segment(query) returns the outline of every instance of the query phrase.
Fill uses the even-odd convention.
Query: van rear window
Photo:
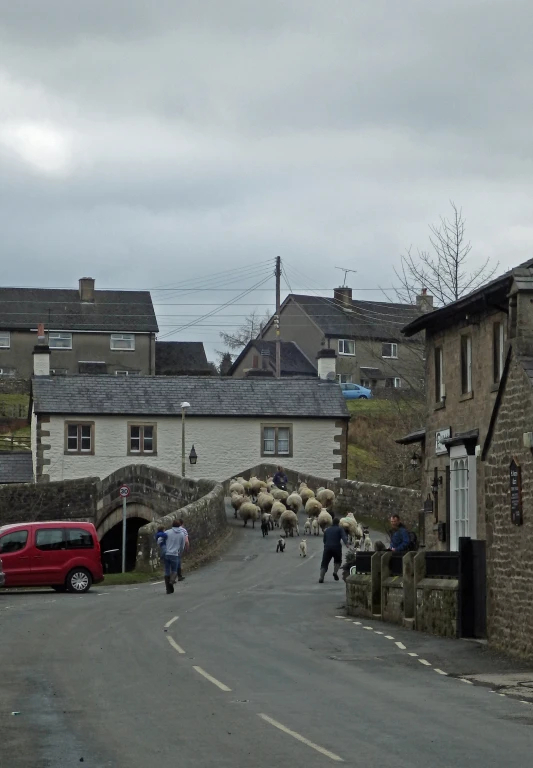
[[[92,535],[90,532],[84,529],[78,529],[70,528],[66,529],[67,539],[67,549],[83,549],[94,548],[94,543]]]

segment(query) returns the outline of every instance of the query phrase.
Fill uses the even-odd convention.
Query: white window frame
[[[338,354],[346,356],[355,356],[355,341],[352,339],[339,338],[338,341]],[[350,348],[350,344],[353,351],[345,351],[346,347]]]
[[[72,332],[50,331],[48,335],[48,344],[51,349],[61,349],[72,350]],[[53,344],[54,341],[63,342],[67,342],[65,343]]]
[[[139,376],[141,372],[137,371],[119,370],[115,370],[115,375],[118,376]]]
[[[135,351],[135,334],[131,333],[115,333],[110,335],[110,349],[114,351]],[[123,343],[125,342],[131,342],[131,346],[115,346],[116,343]]]
[[[385,381],[385,387],[388,380],[389,380],[393,381],[392,386],[386,388],[401,388],[401,378],[399,377],[387,377]]]
[[[337,378],[339,384],[348,383],[353,383],[353,375],[351,374],[339,374],[338,373]]]
[[[0,331],[0,349],[10,349],[10,342],[11,338],[10,335],[10,331]],[[5,341],[1,341],[4,337]],[[7,341],[7,343],[4,342]]]
[[[278,456],[287,458],[293,456],[293,425],[285,423],[275,424],[265,423],[261,425],[261,456],[269,457]],[[288,435],[286,441],[284,438],[280,439],[279,434],[280,430],[287,431]],[[267,450],[265,447],[267,440],[273,444],[273,450]],[[280,450],[280,442],[287,443],[287,450]],[[274,433],[272,437],[266,437],[266,430],[270,430]]]
[[[477,526],[477,490],[476,486],[477,478],[476,456],[467,455],[465,447],[461,445],[452,447],[450,453],[450,551],[458,551],[459,537],[464,536],[476,538]]]
[[[8,367],[4,367],[0,368],[0,377],[6,377],[15,376],[16,371],[14,368]]]
[[[398,344],[395,342],[382,342],[382,358],[387,359],[398,359]],[[383,349],[385,345],[391,346],[391,354],[387,355],[383,354]]]
[[[436,402],[437,404],[442,402],[445,396],[444,373],[444,362],[443,347],[439,346],[435,348],[435,369],[434,374],[436,378],[436,357],[438,354],[439,360],[439,374],[440,372],[439,382],[435,381],[435,388]]]

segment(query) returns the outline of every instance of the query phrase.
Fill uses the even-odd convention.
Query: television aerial
[[[344,278],[343,285],[340,287],[347,287],[346,285],[347,275],[350,271],[350,273],[355,273],[358,271],[356,270],[350,269],[342,267],[334,267],[337,269],[344,272]]]

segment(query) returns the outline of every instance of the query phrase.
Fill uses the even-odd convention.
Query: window
[[[13,553],[22,550],[26,545],[28,537],[28,532],[24,530],[8,533],[0,539],[0,554],[4,554]]]
[[[468,462],[467,457],[453,460],[451,466],[451,485],[452,489],[451,502],[451,528],[450,547],[452,551],[457,551],[460,537],[469,536],[469,516],[468,493]]]
[[[66,549],[85,549],[94,548],[94,543],[92,535],[89,531],[82,529],[69,529],[71,528],[65,530],[66,536]]]
[[[58,332],[49,332],[49,347],[52,349],[72,349],[72,333]]]
[[[355,356],[355,341],[348,339],[338,339],[338,353],[341,355],[348,355]]]
[[[156,425],[142,425],[128,424],[128,454],[156,454]]]
[[[461,336],[461,388],[462,394],[467,394],[472,392],[472,341],[471,336]]]
[[[1,367],[0,370],[0,377],[5,377],[14,376],[16,372],[14,368],[6,367]]]
[[[353,378],[352,374],[338,374],[337,377],[338,383],[351,383],[353,379]]]
[[[114,375],[121,376],[136,376],[140,375],[140,371],[136,370],[116,370]]]
[[[135,351],[135,338],[134,334],[111,334],[110,343],[110,350]]]
[[[261,456],[292,456],[292,425],[262,425],[261,432],[262,432],[261,441]]]
[[[370,388],[370,380],[366,379],[361,379],[361,386],[362,386],[366,388]]]
[[[10,332],[8,331],[0,331],[0,349],[3,348],[10,348]]]
[[[94,454],[94,422],[82,423],[74,423],[70,422],[65,424],[65,453]]]
[[[443,360],[443,351],[442,347],[437,347],[434,351],[435,375],[435,402],[440,403],[445,397],[444,379]]]
[[[55,368],[50,371],[52,375],[64,375],[68,374],[68,369],[64,368]]]
[[[493,325],[493,383],[498,384],[501,378],[503,370],[505,338],[504,331],[504,325],[500,322],[495,322]]]
[[[66,539],[64,529],[58,528],[47,528],[37,530],[35,544],[36,548],[43,551],[51,551],[64,550],[66,547]]]
[[[400,388],[401,386],[401,379],[397,377],[392,377],[390,378],[386,378],[385,381],[385,387],[390,388]]]
[[[382,343],[382,358],[391,358],[398,359],[398,347],[397,343]]]

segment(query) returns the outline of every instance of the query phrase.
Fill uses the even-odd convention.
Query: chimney
[[[334,299],[337,304],[350,309],[352,308],[352,289],[348,287],[345,286],[334,289]]]
[[[94,303],[95,298],[94,293],[95,279],[88,277],[84,277],[79,280],[79,290],[80,300],[83,302]]]
[[[44,341],[44,339],[39,338],[38,343],[34,346],[33,355],[33,376],[50,376],[50,358],[51,352],[49,346]]]
[[[422,288],[421,292],[416,298],[416,306],[419,311],[424,314],[433,311],[433,296],[427,293],[427,288]]]
[[[327,379],[329,373],[334,375],[329,378],[334,378],[336,373],[336,353],[334,349],[324,348],[319,351],[317,355],[317,361],[318,377],[321,379]]]
[[[267,347],[263,347],[260,352],[261,356],[261,368],[264,370],[268,369],[270,365],[270,352],[268,348]]]

